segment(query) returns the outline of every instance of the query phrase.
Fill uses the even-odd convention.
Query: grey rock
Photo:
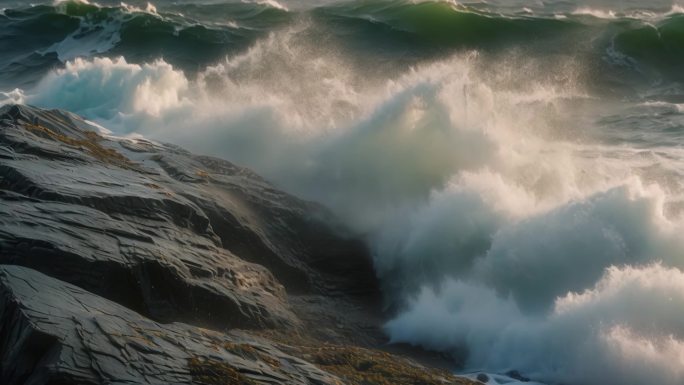
[[[25,267],[1,265],[0,270],[0,383],[7,385],[82,384],[312,384],[342,384],[339,379],[302,360],[286,354],[268,342],[244,332],[219,333],[181,323],[159,324],[113,302],[66,283]]]
[[[140,139],[127,139],[98,134],[94,125],[68,112],[21,106],[5,106],[0,109],[0,263],[27,266],[111,300],[158,321],[176,321],[217,328],[252,328],[297,326],[299,322],[289,307],[286,293],[358,294],[371,297],[377,295],[377,286],[368,254],[362,243],[343,231],[330,225],[333,221],[326,211],[318,205],[300,200],[280,191],[249,170],[220,159],[194,155],[174,146]]]
[[[506,375],[513,379],[514,379],[521,382],[528,382],[531,380],[530,379],[524,376],[517,370],[511,370],[506,373]]]

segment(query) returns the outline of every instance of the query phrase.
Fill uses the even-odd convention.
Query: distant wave
[[[0,85],[12,81],[33,82],[55,66],[78,57],[123,56],[130,62],[143,63],[161,58],[186,71],[196,72],[216,63],[226,56],[242,52],[266,35],[297,24],[307,23],[311,40],[319,36],[338,39],[328,44],[364,45],[363,50],[374,50],[377,46],[384,52],[400,55],[407,49],[418,55],[436,55],[448,50],[473,49],[494,51],[515,47],[542,52],[552,49],[572,55],[585,54],[607,59],[607,64],[623,69],[630,66],[638,75],[648,74],[647,82],[655,82],[661,78],[684,79],[679,69],[684,63],[684,40],[680,32],[684,27],[684,17],[677,6],[665,14],[624,15],[608,10],[580,8],[568,14],[552,16],[540,16],[530,12],[511,15],[503,15],[467,7],[451,1],[358,1],[292,12],[275,1],[244,1],[225,4],[179,4],[158,9],[151,3],[136,7],[125,3],[112,7],[72,0],[5,10],[0,17],[0,46],[4,53],[0,62]]]
[[[183,7],[182,12],[158,13],[152,3],[143,8],[130,6],[125,3],[115,7],[100,6],[82,1],[62,1],[51,5],[40,5],[6,10],[0,17],[0,48],[4,49],[0,63],[0,81],[27,78],[34,81],[37,73],[39,77],[58,63],[80,57],[91,57],[97,55],[126,56],[129,60],[138,62],[151,61],[163,57],[180,67],[190,70],[203,67],[218,60],[227,54],[246,48],[266,32],[279,26],[288,19],[286,11],[265,3],[241,3],[200,6],[188,5]],[[205,15],[218,15],[215,21],[203,19]]]
[[[319,8],[316,12],[329,20],[348,25],[358,24],[360,29],[364,24],[371,29],[374,25],[373,33],[395,33],[399,36],[409,36],[419,40],[421,44],[431,44],[453,46],[480,46],[497,42],[521,41],[543,37],[554,37],[567,31],[578,24],[568,21],[560,21],[552,18],[517,16],[507,16],[479,11],[445,1],[398,2],[376,1],[359,1],[340,5]]]

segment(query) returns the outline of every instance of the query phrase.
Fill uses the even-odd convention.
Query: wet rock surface
[[[196,156],[175,147],[145,141],[104,137],[93,131],[96,127],[67,112],[42,110],[23,106],[5,106],[0,112],[0,262],[28,266],[103,296],[160,321],[182,321],[229,327],[273,327],[298,323],[286,303],[283,283],[290,292],[331,291],[370,293],[376,290],[367,253],[359,242],[337,234],[322,222],[325,212],[322,208],[280,192],[252,172],[219,159]],[[347,264],[336,268],[334,263],[324,263],[337,259]]]
[[[179,323],[161,325],[113,302],[27,268],[16,266],[1,266],[0,271],[0,318],[4,322],[0,334],[0,382],[4,384],[74,384],[107,383],[166,384],[218,384],[280,383],[295,384],[339,384],[340,380],[311,364],[287,354],[255,337],[243,332],[220,333]]]
[[[383,344],[378,289],[369,255],[362,242],[340,229],[324,208],[281,192],[253,172],[220,159],[194,155],[175,146],[141,139],[117,138],[103,133],[101,128],[69,112],[21,106],[0,106],[0,384],[284,384],[463,383],[467,381],[408,362],[397,365],[393,355],[360,348]]]

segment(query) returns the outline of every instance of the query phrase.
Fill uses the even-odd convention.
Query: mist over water
[[[23,76],[4,77],[0,100],[67,109],[103,125],[118,135],[137,135],[178,144],[196,152],[216,155],[250,167],[293,194],[324,203],[370,244],[392,318],[385,327],[390,339],[453,354],[457,371],[503,373],[513,370],[545,384],[598,385],[655,383],[677,385],[684,382],[684,256],[682,206],[684,171],[682,89],[676,69],[683,59],[676,39],[681,19],[675,4],[590,3],[586,5],[509,3],[399,2],[364,1],[306,6],[301,2],[167,3],[119,5],[68,3],[12,11],[13,28],[29,28],[27,14],[56,15],[66,24],[75,23],[58,42],[35,39],[14,57],[0,60]],[[161,49],[152,56],[143,54],[150,45]],[[127,27],[141,34],[126,35]]]

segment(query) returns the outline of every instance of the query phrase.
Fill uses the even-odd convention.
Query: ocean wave
[[[299,28],[302,36],[312,40],[322,39],[334,49],[343,49],[348,54],[369,57],[368,53],[386,55],[386,60],[406,60],[405,52],[410,49],[415,57],[411,65],[422,59],[469,49],[492,52],[520,49],[531,55],[562,54],[587,57],[595,71],[608,72],[605,77],[627,82],[635,78],[647,85],[666,79],[681,80],[682,76],[678,69],[684,62],[684,50],[679,32],[683,22],[677,6],[662,14],[621,14],[613,11],[581,8],[566,14],[545,16],[527,12],[506,15],[447,1],[387,1],[377,0],[340,3],[290,11],[277,3],[258,1],[209,4],[173,4],[132,6],[122,2],[119,6],[106,6],[80,1],[61,1],[52,5],[39,5],[5,10],[0,28],[0,46],[6,54],[0,62],[0,83],[32,76],[36,80],[59,62],[96,56],[125,57],[130,62],[141,64],[162,58],[187,72],[199,72],[228,56],[240,54],[270,33],[276,34],[283,29]]]
[[[377,27],[374,33],[382,32],[383,27],[389,33],[406,34],[420,40],[421,44],[430,44],[460,46],[466,45],[479,46],[496,42],[522,40],[532,38],[536,39],[542,36],[551,37],[566,32],[574,23],[549,18],[512,16],[483,12],[450,2],[434,1],[409,2],[405,1],[394,2],[380,1],[359,1],[335,6],[319,8],[317,12],[331,20],[341,23],[361,22]]]
[[[217,61],[226,55],[246,48],[265,33],[287,21],[287,13],[271,4],[253,3],[220,4],[197,7],[190,4],[175,11],[159,12],[151,2],[141,8],[122,3],[118,6],[105,6],[83,1],[61,1],[51,5],[39,5],[5,10],[0,17],[0,47],[6,53],[0,61],[7,78],[18,77],[11,67],[17,65],[25,71],[29,66],[34,72],[34,78],[41,76],[55,64],[55,59],[64,62],[80,57],[88,58],[98,55],[118,56],[125,55],[129,60],[138,62],[153,61],[162,57],[187,70],[202,68]],[[218,14],[221,22],[205,22],[205,15]],[[40,67],[31,65],[36,60],[36,55],[45,59]]]
[[[680,68],[684,61],[684,15],[675,14],[656,24],[647,23],[636,25],[632,28],[617,33],[613,38],[613,43],[616,50],[630,58],[641,66],[643,70],[650,70],[656,72],[661,78],[681,80]]]

